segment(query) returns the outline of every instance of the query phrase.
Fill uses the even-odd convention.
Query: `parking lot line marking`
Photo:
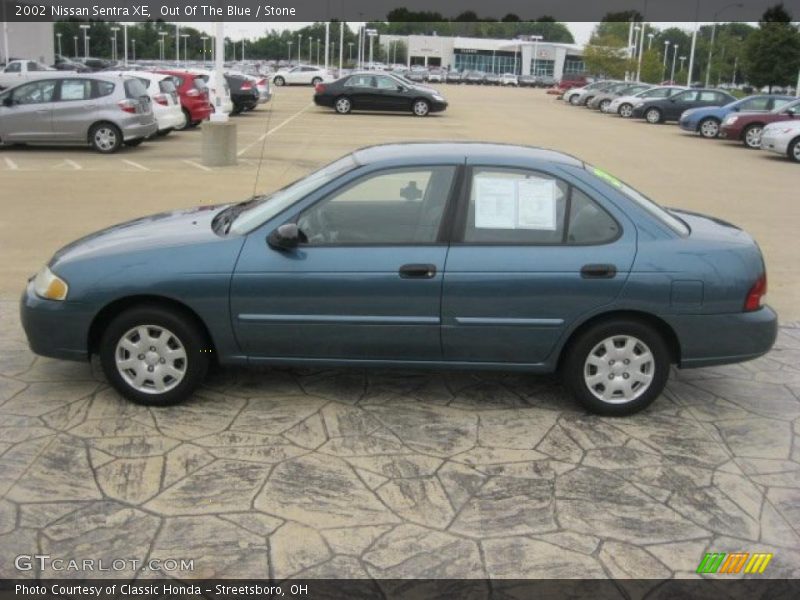
[[[241,156],[254,146],[259,143],[263,142],[266,137],[277,131],[306,111],[314,105],[313,103],[309,103],[304,107],[270,130],[260,136],[255,141],[250,143],[238,152],[236,156]]]
[[[122,159],[122,163],[123,162],[140,170],[145,171],[149,171],[152,170],[136,162],[126,159]]]
[[[210,172],[213,171],[212,169],[194,161],[193,161],[187,159],[183,160],[183,162],[189,165],[202,170]]]
[[[7,157],[5,157],[4,160],[9,170],[18,170],[19,168],[17,164],[14,161]]]
[[[70,166],[75,170],[82,170],[82,166],[73,160],[69,159],[65,159],[64,162]]]

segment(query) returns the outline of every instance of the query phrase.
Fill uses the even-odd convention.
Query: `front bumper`
[[[697,132],[698,127],[698,123],[692,120],[688,119],[680,119],[678,123],[679,127],[683,130],[694,133]]]
[[[762,134],[761,141],[761,149],[767,151],[774,152],[783,155],[787,154],[788,150],[788,137],[784,136],[783,139],[779,136],[768,134]]]
[[[740,139],[741,129],[726,125],[723,124],[720,129],[719,137],[724,139],[735,140]]]
[[[771,349],[777,336],[778,320],[777,314],[767,305],[756,311],[716,315],[676,315],[666,319],[675,332],[679,341],[681,353],[680,367],[685,368],[703,367],[747,361],[760,357]]]
[[[433,101],[430,108],[431,112],[440,112],[445,110],[448,106],[448,102]]]
[[[87,360],[89,356],[88,340],[90,325],[94,316],[87,305],[78,302],[45,300],[38,297],[33,290],[33,284],[31,279],[22,295],[20,302],[20,319],[31,349],[37,355],[68,360]]]
[[[638,106],[633,107],[632,117],[635,118],[643,118],[644,116],[644,108],[643,104]]]

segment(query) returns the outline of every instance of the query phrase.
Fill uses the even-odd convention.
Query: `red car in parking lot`
[[[156,72],[172,76],[174,80],[186,120],[184,127],[194,127],[204,120],[208,119],[213,111],[210,101],[209,94],[205,79],[199,75],[183,71],[160,70]]]
[[[735,141],[742,141],[746,147],[753,149],[761,148],[761,136],[764,126],[770,123],[796,119],[800,119],[800,99],[782,105],[767,113],[759,112],[748,112],[732,113],[723,121],[720,132],[720,137]]]

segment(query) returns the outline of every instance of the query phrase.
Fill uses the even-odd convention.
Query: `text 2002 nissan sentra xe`
[[[768,352],[776,337],[777,315],[761,302],[766,290],[765,266],[757,244],[743,230],[720,220],[688,212],[663,209],[612,176],[565,154],[533,148],[479,143],[428,143],[379,146],[356,151],[275,193],[239,204],[158,214],[98,232],[61,249],[28,285],[21,303],[22,322],[34,352],[63,359],[85,359],[96,352],[112,385],[132,401],[161,405],[183,400],[200,384],[212,359],[224,364],[430,367],[560,372],[573,395],[593,412],[614,415],[630,414],[650,404],[663,390],[671,363],[691,368],[749,360]]]

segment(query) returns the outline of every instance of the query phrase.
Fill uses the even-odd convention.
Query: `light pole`
[[[187,39],[189,36],[189,34],[181,34],[182,39],[183,37],[184,45],[184,67],[186,64],[188,56],[187,51]]]
[[[798,79],[796,88],[796,92],[795,96],[800,96],[800,68],[798,71]]]
[[[348,60],[351,64],[352,62],[352,51],[354,44],[354,42],[349,42],[347,43],[348,47]]]
[[[111,27],[112,35],[112,57],[111,57],[113,61],[117,61],[118,52],[117,51],[117,32],[119,31],[119,27]]]
[[[160,37],[159,41],[160,49],[160,61],[163,62],[165,57],[165,36],[168,35],[166,31],[159,31],[158,34]]]
[[[293,43],[290,39],[287,43],[288,47],[288,59],[287,61],[290,65],[291,63],[291,48]]]
[[[63,57],[62,48],[62,33],[56,33],[58,49],[58,54]]]
[[[651,32],[647,34],[648,40],[648,51],[651,50],[652,46],[653,39],[655,36],[656,35],[652,32]]]
[[[241,30],[242,36],[242,42],[241,57],[241,61],[244,62],[245,58],[245,48],[246,36],[245,38],[246,32],[243,30]]]
[[[537,64],[538,46],[538,42],[544,38],[540,35],[534,35],[529,37],[534,41],[533,52],[534,53],[533,60],[532,71],[533,71],[532,75],[537,76]]]
[[[675,76],[676,60],[679,48],[679,44],[675,44],[673,48],[673,55],[671,73],[670,80],[673,85],[676,77]]]
[[[91,26],[87,24],[83,24],[79,26],[83,31],[84,37],[84,58],[88,60],[89,54],[89,40],[88,31]]]
[[[132,45],[132,61],[136,63],[136,40],[134,37],[131,41]]]
[[[302,44],[302,34],[298,34],[298,56],[297,60],[298,66],[301,62]]]
[[[316,65],[320,65],[319,55],[320,53],[320,39],[316,37]]]
[[[73,38],[74,44],[74,58],[77,59],[78,57],[78,36],[74,34]]]
[[[738,65],[738,56],[736,56],[734,62],[734,64],[732,76],[732,86],[735,87],[736,85],[736,77]]]
[[[206,65],[206,42],[209,38],[207,36],[203,36],[201,37],[202,43],[202,54],[204,68]]]
[[[642,25],[639,46],[637,69],[636,80],[638,83],[641,79],[641,69],[643,57],[644,45],[644,41],[645,33],[647,25],[643,21]]]
[[[731,3],[721,8],[714,14],[709,49],[708,61],[706,71],[705,86],[709,87],[710,75],[713,53],[713,48],[715,40],[715,34],[718,15],[728,8],[735,7],[741,8],[745,5],[741,3]]]
[[[369,49],[369,65],[370,69],[374,69],[373,52],[373,43],[374,39],[378,34],[377,30],[373,29],[366,30],[366,32],[369,37],[370,42]]]
[[[665,80],[667,60],[668,54],[668,50],[670,43],[669,39],[664,42],[663,63],[661,80],[663,81]]]
[[[309,63],[311,62],[312,54],[312,44],[313,40],[310,36],[308,39],[308,59]]]
[[[680,70],[683,71],[684,67],[684,63],[687,58],[686,56],[680,56],[679,59],[681,62],[680,66]]]
[[[126,23],[123,27],[123,45],[124,49],[123,54],[124,64],[127,69],[128,63],[128,26]]]

